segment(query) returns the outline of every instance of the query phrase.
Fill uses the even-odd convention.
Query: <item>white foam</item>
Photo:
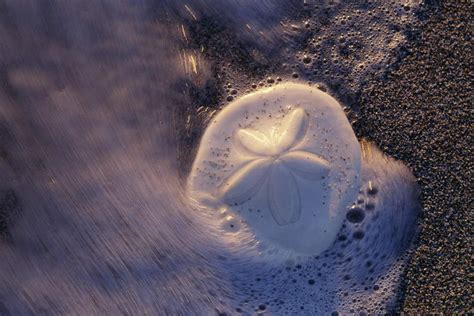
[[[247,95],[230,104],[218,114],[208,127],[202,139],[188,182],[189,194],[196,199],[204,195],[214,197],[219,203],[206,203],[218,219],[218,208],[225,204],[228,211],[253,233],[256,239],[268,245],[305,254],[318,254],[327,249],[334,241],[344,219],[347,205],[355,199],[359,190],[360,148],[352,129],[341,107],[335,99],[323,92],[310,86],[292,83],[287,83]]]

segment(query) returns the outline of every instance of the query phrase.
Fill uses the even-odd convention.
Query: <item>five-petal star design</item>
[[[274,126],[268,135],[254,129],[239,129],[234,136],[234,141],[239,152],[249,160],[220,184],[220,189],[224,202],[230,205],[239,205],[249,200],[261,190],[266,190],[268,206],[273,217],[278,225],[286,225],[298,221],[301,215],[301,200],[300,193],[294,176],[316,181],[324,179],[330,171],[330,162],[310,152],[295,149],[305,136],[308,128],[309,118],[303,108],[296,108],[286,115],[281,126]]]

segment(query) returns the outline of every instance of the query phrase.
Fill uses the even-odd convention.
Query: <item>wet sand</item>
[[[356,124],[356,133],[375,142],[386,153],[407,163],[413,171],[421,187],[422,211],[418,244],[406,272],[403,294],[400,299],[400,311],[411,313],[466,313],[472,310],[472,285],[468,278],[470,266],[469,252],[472,233],[472,171],[474,167],[472,159],[472,109],[470,101],[472,97],[472,49],[471,32],[473,3],[446,3],[432,13],[422,26],[416,40],[407,47],[408,56],[398,65],[388,72],[387,76],[373,81],[367,85],[363,92],[359,118]]]

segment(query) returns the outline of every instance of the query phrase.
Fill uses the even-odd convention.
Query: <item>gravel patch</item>
[[[407,163],[414,172],[421,187],[422,211],[418,244],[406,273],[400,311],[411,313],[431,312],[442,313],[467,313],[473,310],[470,254],[473,234],[472,215],[473,204],[472,179],[473,162],[472,145],[472,74],[472,19],[473,3],[460,2],[446,2],[425,22],[418,39],[407,47],[408,56],[384,77],[376,79],[368,84],[363,91],[359,117],[355,125],[358,136],[372,140],[386,153]]]

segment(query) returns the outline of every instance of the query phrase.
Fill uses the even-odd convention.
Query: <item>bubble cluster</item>
[[[272,77],[278,74],[282,79],[299,78],[312,82],[325,82],[341,99],[347,105],[351,107],[361,87],[369,75],[382,75],[389,65],[406,56],[404,45],[412,35],[412,25],[418,20],[418,13],[421,1],[410,2],[409,9],[399,3],[363,2],[335,2],[331,1],[317,2],[310,1],[303,6],[286,6],[287,16],[276,25],[271,24],[255,29],[251,23],[246,31],[240,33],[230,29],[237,18],[231,17],[226,21],[221,21],[218,15],[212,17],[215,25],[204,33],[193,34],[192,39],[201,39],[205,34],[206,42],[198,41],[195,46],[205,45],[205,54],[218,65],[217,69],[219,78],[224,78],[242,91],[246,90],[251,86],[260,87],[279,83]],[[192,24],[189,29],[203,31],[203,27]],[[212,30],[223,30],[215,35],[217,41],[213,41]],[[227,50],[233,50],[233,55],[226,54]],[[241,79],[241,73],[245,73],[246,80]],[[249,83],[249,79],[257,83]]]

